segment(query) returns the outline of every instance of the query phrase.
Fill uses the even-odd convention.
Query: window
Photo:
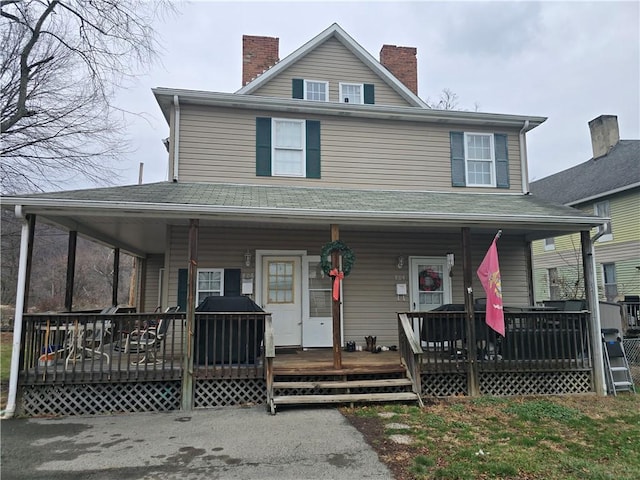
[[[273,119],[272,140],[273,176],[305,176],[305,160],[304,152],[305,148],[304,121],[300,120],[280,119]]]
[[[509,188],[509,166],[507,142],[507,135],[502,134],[460,132],[450,132],[451,152],[451,164],[452,186],[465,186],[486,187]]]
[[[328,82],[306,80],[304,82],[304,99],[308,100],[321,101],[328,101]]]
[[[548,276],[549,294],[549,300],[561,300],[561,293],[559,277],[557,268],[549,268],[547,271]]]
[[[364,89],[362,84],[344,83],[339,83],[339,101],[343,103],[360,104],[364,104]]]
[[[256,176],[282,176],[293,177],[320,178],[320,122],[315,120],[287,119],[277,119],[258,117],[256,121]]]
[[[198,269],[197,275],[196,296],[196,305],[198,305],[208,296],[224,296],[224,269]]]
[[[615,263],[607,263],[602,265],[602,271],[605,297],[608,302],[613,302],[618,295],[616,275]]]
[[[545,238],[544,241],[544,250],[547,251],[551,250],[555,250],[555,238],[553,237],[549,237],[551,238]]]
[[[294,286],[295,282],[294,275],[294,262],[290,261],[270,261],[268,264],[268,276],[267,295],[269,303],[273,303],[290,304],[294,302]]]
[[[601,201],[594,204],[594,212],[596,216],[606,217],[610,218],[611,214],[609,201]],[[598,227],[598,233],[604,233],[597,241],[609,241],[613,239],[611,221],[609,220],[602,225]]]

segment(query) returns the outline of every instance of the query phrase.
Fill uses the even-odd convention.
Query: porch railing
[[[150,379],[180,379],[182,375],[182,343],[185,313],[175,313],[101,314],[97,313],[57,313],[53,314],[30,314],[23,317],[24,322],[20,363],[20,380],[22,384],[63,384],[108,381],[138,381]]]
[[[589,325],[589,312],[505,312],[505,337],[501,337],[486,325],[484,312],[475,314],[475,343],[468,342],[470,328],[466,325],[465,312],[410,312],[405,315],[418,333],[424,351],[422,369],[427,372],[467,372],[470,360],[476,362],[479,371],[550,371],[587,370],[592,367],[591,336]]]
[[[421,397],[422,390],[421,379],[421,360],[423,352],[419,342],[416,339],[413,333],[411,324],[406,314],[400,313],[398,317],[399,347],[400,358],[405,367],[412,382],[412,391],[418,395],[420,405],[423,405]]]

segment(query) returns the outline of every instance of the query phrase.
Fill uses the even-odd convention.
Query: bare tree
[[[0,166],[2,191],[7,193],[38,190],[48,187],[57,187],[76,176],[95,183],[104,183],[112,169],[112,165],[127,148],[123,110],[116,109],[111,101],[114,91],[155,60],[158,49],[151,23],[159,15],[173,9],[168,1],[147,2],[142,0],[0,0],[2,23],[0,38],[3,46],[0,50],[0,87],[1,139],[0,154],[3,160]]]

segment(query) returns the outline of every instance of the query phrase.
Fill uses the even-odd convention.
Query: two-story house
[[[590,249],[588,232],[601,221],[593,215],[528,194],[526,133],[545,121],[544,117],[430,109],[417,94],[417,49],[384,44],[378,61],[338,25],[334,24],[280,61],[277,38],[244,36],[242,86],[235,94],[156,87],[153,92],[168,124],[169,180],[159,183],[7,197],[2,200],[20,215],[52,223],[131,253],[140,259],[138,301],[139,312],[178,304],[186,312],[185,351],[189,351],[193,309],[208,296],[249,296],[272,317],[275,348],[302,349],[333,347],[334,356],[350,341],[362,346],[365,336],[376,336],[378,346],[397,346],[404,332],[398,326],[398,312],[430,311],[446,304],[473,304],[473,298],[486,296],[475,272],[498,230],[503,232],[498,244],[504,304],[522,306],[534,304],[531,258],[531,241],[580,231],[585,252]],[[336,246],[341,246],[343,271],[349,269],[334,297],[330,268]],[[457,368],[448,373],[462,378],[460,390],[429,390],[438,394],[492,392],[492,388],[467,387],[467,368]],[[181,378],[183,399],[206,380],[188,367]],[[507,382],[508,370],[490,374],[493,384],[530,384],[530,375],[521,372]],[[578,372],[577,390],[594,390],[591,364]],[[265,387],[261,376],[234,380],[236,386],[251,383],[258,401]],[[25,246],[32,223],[24,222]],[[336,370],[346,376],[345,366]]]
[[[607,218],[605,223],[592,232],[597,238],[594,245],[596,261],[596,275],[600,301],[616,302],[631,298],[638,298],[640,291],[640,140],[620,140],[617,116],[602,115],[589,122],[594,157],[585,162],[542,179],[531,182],[531,191],[535,196]],[[536,301],[582,298],[584,288],[579,239],[574,235],[556,237],[550,237],[534,243],[534,272],[536,284]]]

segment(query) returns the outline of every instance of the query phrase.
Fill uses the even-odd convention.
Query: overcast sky
[[[168,127],[151,92],[153,86],[235,93],[241,86],[241,50],[243,34],[279,37],[281,59],[336,22],[377,60],[382,44],[417,47],[419,95],[423,99],[437,100],[441,91],[446,87],[458,95],[460,108],[485,112],[549,117],[547,121],[527,135],[530,179],[535,180],[588,160],[592,156],[588,121],[602,114],[617,114],[622,139],[640,139],[640,2],[438,2],[424,1],[402,2],[237,2],[197,1],[179,4],[179,13],[156,24],[162,46],[160,64],[117,96],[117,102],[128,110],[145,114],[146,120],[132,119],[129,132],[134,150],[121,164],[121,174],[116,184],[137,184],[139,163],[144,162],[144,183],[167,180],[167,153],[160,140],[168,136]]]

